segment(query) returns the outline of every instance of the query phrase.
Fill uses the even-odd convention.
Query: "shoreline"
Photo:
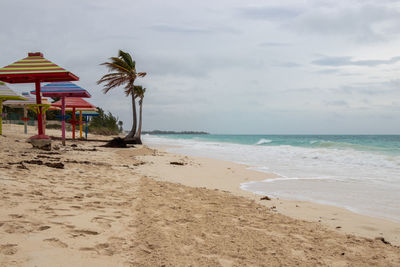
[[[397,246],[400,246],[400,222],[394,221],[388,219],[371,216],[356,212],[343,207],[315,202],[280,198],[273,198],[269,201],[259,199],[263,196],[240,188],[243,183],[260,181],[282,177],[277,174],[254,170],[252,166],[233,162],[210,158],[192,156],[166,151],[170,148],[179,147],[172,145],[164,146],[152,145],[150,143],[149,147],[156,149],[167,156],[172,160],[183,159],[189,162],[200,162],[204,168],[219,168],[218,176],[222,174],[224,169],[230,169],[229,176],[217,182],[202,178],[193,170],[189,170],[184,173],[176,173],[172,170],[163,169],[164,175],[145,169],[144,173],[152,173],[156,179],[163,181],[177,182],[188,186],[203,187],[210,189],[216,189],[230,192],[236,195],[246,197],[270,208],[275,207],[273,210],[289,217],[307,221],[320,223],[326,226],[330,229],[340,233],[351,234],[368,238],[375,238],[382,237]],[[205,170],[205,175],[214,175]],[[236,173],[232,180],[232,173]],[[174,174],[166,176],[167,173]]]
[[[241,164],[245,164],[258,171],[277,174],[280,178],[251,183],[243,186],[247,190],[257,193],[271,194],[271,196],[278,198],[305,201],[345,208],[355,213],[396,222],[400,222],[399,195],[400,181],[398,177],[400,169],[400,153],[395,142],[400,136],[393,136],[389,138],[382,138],[373,136],[366,138],[349,138],[342,136],[333,136],[326,138],[319,136],[296,136],[292,138],[282,136],[274,137],[269,135],[263,136],[252,135],[246,136],[237,135],[202,137],[198,136],[186,137],[153,136],[147,135],[142,138],[150,144],[159,145],[175,144],[180,146],[167,149],[173,153],[178,153],[190,156],[197,156],[230,161]]]
[[[400,234],[400,225],[372,219],[366,223],[365,216],[358,216],[342,210],[315,204],[281,200],[261,201],[260,196],[240,190],[240,182],[266,178],[266,174],[247,169],[247,166],[224,161],[173,154],[139,145],[129,148],[101,148],[102,142],[68,141],[64,147],[58,139],[53,142],[55,149],[48,151],[34,149],[26,140],[35,129],[30,127],[28,135],[24,135],[22,126],[7,126],[0,140],[0,207],[0,266],[177,266],[261,266],[267,263],[274,266],[400,266],[400,248],[395,240]],[[61,135],[59,130],[47,130],[48,135]],[[381,236],[374,233],[383,228]],[[92,139],[100,139],[104,136],[92,136]],[[356,231],[351,231],[352,224]],[[334,229],[340,224],[342,228]]]

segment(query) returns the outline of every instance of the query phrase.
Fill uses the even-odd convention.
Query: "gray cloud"
[[[172,32],[176,33],[193,34],[201,34],[212,33],[213,31],[209,29],[204,28],[186,27],[180,26],[176,26],[164,24],[160,24],[158,25],[153,25],[149,27],[150,29],[161,32]]]
[[[240,34],[240,31],[234,28],[226,27],[227,26],[221,27],[212,26],[210,27],[206,27],[203,25],[200,27],[189,26],[185,26],[169,24],[155,24],[148,27],[150,29],[158,32],[167,33],[189,34],[212,34],[221,33],[236,34]]]
[[[323,74],[336,74],[340,72],[340,70],[336,69],[326,69],[322,70],[316,71],[316,73]]]
[[[332,35],[345,36],[350,39],[360,42],[381,42],[387,39],[393,39],[399,32],[395,31],[400,25],[400,12],[390,7],[379,5],[364,4],[361,2],[354,5],[350,5],[340,8],[335,7],[315,9],[294,21],[286,25],[290,29],[300,32],[308,32],[323,35]]]
[[[348,103],[346,101],[342,100],[333,100],[329,101],[325,101],[325,104],[331,106],[338,106],[347,107],[348,105]]]
[[[122,49],[133,54],[139,70],[149,74],[135,82],[147,88],[144,104],[144,129],[169,129],[204,130],[212,132],[238,133],[244,131],[251,133],[293,133],[304,132],[311,133],[335,131],[343,133],[355,132],[354,129],[365,129],[372,132],[379,126],[382,132],[400,132],[400,125],[389,120],[375,124],[370,122],[371,114],[378,116],[391,113],[399,118],[400,110],[391,106],[393,99],[400,99],[400,84],[398,78],[398,35],[400,27],[399,6],[388,1],[362,0],[337,1],[333,0],[308,0],[306,5],[299,6],[299,0],[268,1],[271,6],[237,8],[245,2],[240,0],[200,1],[174,0],[161,2],[156,0],[141,1],[117,0],[112,2],[105,0],[73,0],[67,1],[41,0],[39,6],[34,0],[2,1],[0,23],[7,25],[0,32],[0,68],[24,57],[30,51],[41,51],[48,59],[82,78],[77,84],[89,90],[93,97],[88,101],[110,111],[124,121],[124,128],[129,129],[132,121],[130,99],[125,97],[122,88],[117,88],[104,95],[96,81],[108,71],[100,64]],[[340,114],[348,123],[349,127],[329,120],[331,114]],[[10,85],[19,92],[33,89],[31,85]],[[375,68],[358,68],[355,74],[353,66],[380,66]],[[371,55],[383,55],[387,57],[370,60]],[[323,55],[348,55],[348,57],[328,57]]]
[[[282,47],[291,46],[291,44],[290,43],[280,42],[262,42],[264,43],[260,43],[259,46],[264,47]]]
[[[253,7],[245,7],[239,10],[240,17],[244,19],[262,20],[276,22],[280,28],[300,34],[308,33],[326,36],[346,36],[346,38],[359,42],[381,42],[385,40],[390,40],[400,35],[400,11],[396,9],[390,1],[383,2],[369,1],[347,1],[340,4],[336,2],[329,2],[313,1],[304,8],[299,8],[295,6],[283,6],[267,7],[263,6]]]
[[[302,66],[303,65],[293,62],[284,62],[280,63],[277,63],[272,66],[278,67],[289,68],[294,68]]]
[[[290,19],[298,16],[304,11],[297,8],[281,7],[246,7],[238,10],[238,14],[242,17],[247,19],[266,20],[281,20]]]
[[[370,60],[354,60],[353,61],[351,57],[325,57],[312,61],[312,63],[316,65],[327,66],[337,66],[335,67],[342,66],[367,66],[371,67],[386,64],[394,64],[398,62],[400,62],[400,56],[396,56],[386,60],[382,59]]]

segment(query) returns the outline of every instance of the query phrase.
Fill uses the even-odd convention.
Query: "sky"
[[[137,79],[135,83],[147,88],[143,104],[143,130],[193,130],[224,134],[400,134],[400,1],[380,0],[315,0],[305,1],[202,0],[139,1],[133,0],[65,0],[1,0],[0,68],[27,56],[28,52],[41,51],[46,58],[80,77],[78,84],[93,95],[89,101],[117,116],[124,124],[124,129],[129,130],[132,124],[131,98],[125,96],[122,88],[116,88],[105,94],[96,82],[108,71],[100,64],[117,55],[119,49],[129,52],[136,62],[137,72],[148,72],[146,77]],[[11,84],[11,88],[18,92],[33,90],[32,84]]]

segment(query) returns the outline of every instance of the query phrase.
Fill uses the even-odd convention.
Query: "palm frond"
[[[135,69],[135,63],[132,59],[131,55],[130,54],[125,52],[121,50],[119,50],[119,57],[130,66],[131,69]]]
[[[112,63],[116,64],[123,67],[124,68],[129,70],[132,71],[133,69],[129,62],[126,62],[123,58],[117,57],[112,57],[114,58],[110,58],[112,59]]]
[[[110,90],[116,87],[123,86],[124,84],[124,91],[127,96],[132,94],[135,98],[139,97],[143,98],[145,90],[142,86],[135,86],[134,83],[137,77],[143,77],[147,74],[144,72],[137,73],[135,66],[136,64],[129,53],[119,50],[118,57],[109,57],[110,61],[102,63],[107,68],[110,73],[104,75],[101,79],[97,81],[97,84],[104,84],[103,91],[105,94]]]
[[[101,65],[105,65],[107,67],[109,72],[114,71],[121,72],[125,72],[130,73],[129,66],[127,66],[120,62],[106,62],[101,64]]]
[[[118,87],[126,83],[126,79],[123,77],[119,78],[111,79],[104,85],[103,92],[106,93],[110,90],[116,87]]]
[[[125,90],[124,91],[126,96],[128,96],[132,94],[133,92],[134,91],[130,88],[125,88]]]
[[[101,79],[97,81],[97,84],[99,84],[107,82],[114,79],[118,79],[123,78],[127,80],[128,80],[128,76],[123,73],[111,73],[104,75]]]

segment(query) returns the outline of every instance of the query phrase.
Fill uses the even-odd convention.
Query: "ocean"
[[[288,199],[308,201],[342,207],[361,214],[387,219],[400,222],[400,135],[215,135],[147,135],[143,137],[144,143],[151,145],[172,145],[177,146],[167,150],[175,153],[219,159],[245,164],[257,171],[278,174],[279,178],[262,181],[253,181],[242,184],[241,188],[257,194]]]

